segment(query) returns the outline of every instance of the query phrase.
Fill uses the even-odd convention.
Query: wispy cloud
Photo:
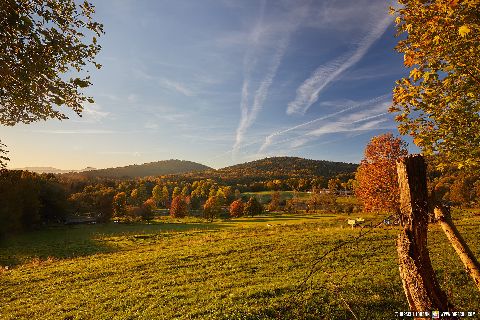
[[[174,80],[164,77],[159,77],[155,75],[152,75],[147,72],[143,70],[143,68],[138,67],[131,70],[133,74],[136,78],[156,83],[161,87],[168,90],[176,92],[189,97],[194,96],[194,90],[188,87],[184,84]]]
[[[274,78],[281,63],[283,57],[288,47],[291,35],[299,26],[301,18],[307,12],[308,6],[300,6],[293,12],[288,21],[285,22],[286,26],[284,30],[282,30],[282,34],[276,45],[274,54],[266,73],[263,78],[253,97],[253,101],[250,106],[250,91],[251,75],[252,71],[255,67],[257,59],[255,52],[261,40],[262,32],[265,28],[262,24],[265,8],[265,0],[261,4],[260,15],[257,24],[252,33],[251,40],[252,46],[249,47],[244,58],[244,79],[242,87],[241,104],[241,116],[239,124],[237,128],[235,142],[233,146],[233,154],[237,152],[243,142],[246,132],[256,119],[259,113],[263,107]]]
[[[175,91],[186,96],[190,97],[194,95],[194,92],[183,84],[169,79],[163,78],[159,80],[159,85],[166,89]]]
[[[345,104],[350,105],[336,112],[331,113],[306,122],[290,127],[286,129],[275,132],[271,134],[266,137],[264,142],[260,148],[258,152],[263,152],[273,143],[275,138],[279,136],[287,134],[290,132],[304,128],[307,128],[315,123],[335,117],[349,111],[360,108],[374,105],[378,105],[385,109],[388,104],[389,99],[390,95],[386,94],[366,101],[356,103],[351,101],[350,101]],[[351,118],[356,117],[362,118],[364,113],[354,113],[349,115],[351,121],[356,121]],[[324,103],[330,107],[338,106],[339,104],[331,101],[329,101]],[[344,103],[340,104],[344,105]]]
[[[33,132],[51,134],[95,134],[93,135],[100,134],[113,134],[118,132],[113,130],[92,129],[79,129],[77,130],[33,130]]]
[[[287,110],[287,114],[299,113],[303,114],[317,101],[322,90],[329,84],[340,76],[345,71],[361,60],[362,58],[368,51],[374,42],[383,34],[390,23],[392,18],[388,15],[378,23],[373,28],[358,44],[356,49],[352,53],[344,55],[332,61],[317,68],[310,77],[303,82],[297,89],[295,99],[288,104]]]
[[[242,142],[247,129],[251,126],[256,119],[263,105],[268,94],[268,92],[286,49],[288,44],[288,36],[282,39],[275,53],[273,60],[265,77],[256,91],[254,96],[253,103],[251,107],[248,106],[248,80],[244,82],[242,90],[241,119],[236,132],[236,140],[233,149],[237,150]]]
[[[106,111],[104,111],[100,105],[96,103],[92,103],[94,104],[89,104],[84,106],[84,109],[82,115],[84,120],[80,122],[98,122],[107,117],[110,113]]]
[[[371,119],[379,118],[388,114],[387,112],[373,115],[359,119],[353,122],[339,121],[326,124],[314,130],[307,133],[306,136],[311,136],[318,137],[327,134],[346,132],[363,131],[368,130],[379,129],[377,125],[384,122],[388,120],[385,118],[374,120]]]

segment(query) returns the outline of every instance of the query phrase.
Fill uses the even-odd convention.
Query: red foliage
[[[185,217],[188,213],[188,204],[184,196],[180,195],[178,195],[174,197],[170,206],[170,215],[173,217],[178,218]]]
[[[355,190],[356,195],[362,200],[366,211],[374,211],[385,210],[390,212],[394,212],[398,209],[399,203],[399,196],[397,175],[396,168],[396,160],[409,154],[406,148],[406,143],[399,138],[396,138],[390,133],[385,134],[373,137],[365,149],[364,158],[357,170],[356,177],[358,184]]]
[[[234,201],[230,204],[229,211],[231,217],[239,217],[243,215],[244,206],[243,202],[239,199]]]

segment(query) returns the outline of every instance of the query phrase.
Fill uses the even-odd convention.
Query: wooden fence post
[[[468,246],[456,228],[452,221],[449,208],[441,206],[434,208],[435,217],[441,226],[447,237],[450,242],[463,263],[467,272],[472,278],[476,286],[480,291],[480,265],[473,253]]]
[[[437,310],[446,311],[452,308],[448,301],[445,293],[441,290],[432,267],[427,246],[428,212],[428,196],[426,178],[426,166],[422,155],[411,155],[400,159],[397,163],[397,168],[400,196],[400,219],[403,227],[397,241],[397,251],[399,259],[399,269],[403,286],[411,311],[428,311]]]

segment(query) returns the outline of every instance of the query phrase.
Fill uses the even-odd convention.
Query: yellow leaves
[[[426,88],[428,89],[424,89],[426,90],[424,91],[427,96],[429,96],[435,93],[435,90],[431,89],[432,88]]]
[[[404,64],[406,67],[410,67],[415,64],[417,60],[416,57],[415,52],[408,50],[410,51],[406,51],[404,57]]]
[[[423,139],[419,137],[415,137],[413,140],[414,144],[418,146],[421,146],[423,141]]]
[[[416,81],[422,77],[422,72],[416,68],[415,67],[412,71],[411,69],[410,76],[409,74],[410,78],[411,78],[415,81]]]
[[[428,81],[431,75],[433,75],[433,73],[431,72],[425,72],[425,74],[423,76],[424,80],[427,81]]]
[[[409,33],[412,33],[410,32],[414,29],[413,28],[412,24],[408,24],[405,26],[405,30]]]
[[[478,0],[465,0],[464,3],[469,7],[473,7],[473,8],[479,5],[480,3],[480,1]]]
[[[433,43],[437,45],[439,44],[441,38],[439,37],[441,36],[436,35],[433,39]]]
[[[401,18],[400,17],[396,17],[395,22],[396,25],[399,25],[401,22]]]
[[[397,107],[392,105],[392,106],[389,107],[388,112],[394,113],[395,112],[399,112],[400,110],[401,109]]]
[[[464,25],[459,28],[458,32],[461,37],[465,37],[467,34],[471,32],[471,29],[466,25]]]

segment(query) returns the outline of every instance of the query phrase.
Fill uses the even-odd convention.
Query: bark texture
[[[419,155],[412,155],[400,159],[397,163],[397,167],[400,195],[400,217],[403,228],[397,240],[397,251],[399,259],[399,269],[404,289],[411,311],[426,311],[439,310],[446,311],[451,309],[445,293],[441,290],[432,267],[427,246],[428,214],[426,168],[423,157]]]
[[[450,242],[464,265],[467,272],[472,278],[476,286],[480,291],[480,265],[473,253],[468,246],[456,228],[452,221],[449,208],[445,207],[437,207],[434,209],[435,217],[441,226],[447,237]]]

